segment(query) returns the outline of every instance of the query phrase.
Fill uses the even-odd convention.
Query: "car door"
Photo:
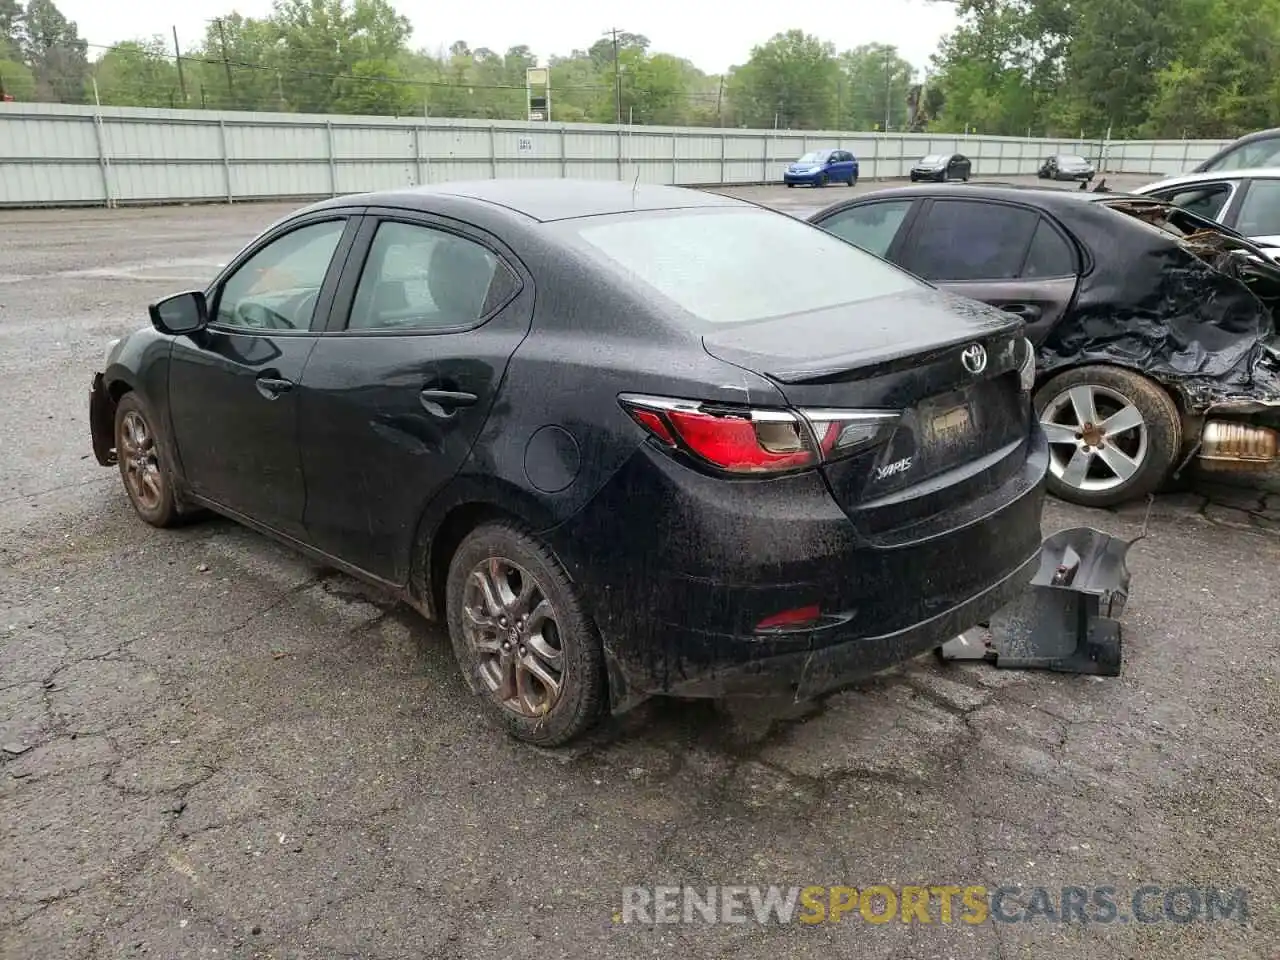
[[[297,385],[317,338],[314,327],[326,320],[343,259],[356,230],[354,213],[340,210],[321,213],[280,226],[242,253],[207,292],[211,322],[195,335],[175,339],[169,365],[169,404],[171,427],[184,474],[194,492],[224,508],[295,537],[302,532],[304,492],[297,442]]]
[[[837,153],[838,161],[838,168],[837,179],[842,180],[847,180],[853,178],[854,170],[853,157],[848,151],[840,151]]]
[[[971,172],[971,165],[969,159],[961,155],[955,155],[952,159],[952,169],[951,176],[957,179],[968,179]]]
[[[1062,228],[1037,210],[1015,204],[994,201],[933,199],[916,215],[909,234],[895,250],[893,259],[906,269],[948,291],[989,304],[1021,317],[1027,325],[1027,335],[1037,346],[1073,303],[1081,262],[1078,249]]]
[[[511,252],[487,234],[452,220],[404,212],[369,210],[338,288],[330,330],[320,337],[305,370],[300,392],[299,432],[307,494],[304,522],[310,544],[388,582],[406,583],[417,524],[424,506],[460,469],[482,429],[509,359],[531,326],[533,280]]]
[[[919,202],[911,199],[884,199],[865,201],[818,214],[811,220],[814,224],[875,255],[892,261],[896,239],[905,234],[910,223],[913,210]]]
[[[1280,244],[1280,179],[1261,178],[1255,177],[1245,181],[1241,188],[1239,201],[1230,208],[1224,222],[1245,236],[1267,244]]]

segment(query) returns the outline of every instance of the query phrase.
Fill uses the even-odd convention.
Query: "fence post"
[[[727,183],[726,150],[726,143],[727,137],[722,129],[720,135],[720,185]]]
[[[769,134],[766,132],[763,137],[762,175],[761,181],[767,184],[768,180],[769,154]]]
[[[672,144],[671,163],[672,175],[671,182],[674,186],[679,184],[678,169],[678,148],[679,134],[673,131],[672,136]]]
[[[109,209],[114,206],[110,184],[109,159],[100,111],[96,107],[93,119],[98,158],[103,190],[104,206]]]
[[[422,145],[419,150],[420,179],[421,185],[427,185],[430,181],[431,147],[429,118],[424,114],[422,130]]]
[[[562,178],[567,178],[568,171],[567,166],[567,134],[565,125],[562,124],[560,128],[560,172]]]
[[[623,132],[621,124],[618,124],[616,128],[617,137],[616,138],[616,179],[620,181],[623,179]]]
[[[872,177],[877,181],[881,179],[881,175],[879,153],[880,138],[873,138]]]
[[[332,122],[328,120],[325,121],[327,145],[327,156],[331,197],[337,197],[336,180],[335,143]]]
[[[227,200],[228,204],[233,204],[233,193],[232,176],[226,128],[225,119],[219,116],[220,147],[223,166]]]
[[[1156,151],[1156,142],[1152,140],[1150,149],[1147,174],[1151,174],[1155,173],[1154,167]]]
[[[497,179],[496,135],[496,123],[491,123],[489,127],[490,178]]]

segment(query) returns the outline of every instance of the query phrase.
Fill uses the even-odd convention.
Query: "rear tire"
[[[1049,492],[1063,500],[1085,506],[1098,507],[1112,506],[1151,494],[1165,483],[1182,447],[1181,413],[1168,393],[1150,379],[1127,369],[1097,365],[1072,369],[1051,378],[1036,392],[1033,405],[1050,441],[1051,464],[1047,484]]]
[[[481,695],[487,710],[516,739],[546,747],[560,746],[590,729],[598,721],[607,696],[602,648],[594,626],[583,611],[575,588],[550,550],[526,531],[508,522],[483,524],[465,538],[451,560],[446,587],[446,610],[449,633],[456,658],[472,689]]]
[[[822,188],[826,187],[827,183],[827,178],[825,174],[823,174],[816,179],[814,184],[815,188]]]
[[[791,182],[787,182],[785,185],[789,188],[794,188],[795,184]]]

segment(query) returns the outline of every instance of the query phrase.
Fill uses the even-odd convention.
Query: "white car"
[[[1280,255],[1280,166],[1256,169],[1220,170],[1180,175],[1135,189],[1132,193],[1164,200],[1221,223],[1260,244],[1277,246],[1276,255]]]

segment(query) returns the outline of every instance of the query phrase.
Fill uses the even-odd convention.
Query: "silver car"
[[[1224,170],[1186,174],[1159,181],[1134,190],[1134,194],[1154,197],[1169,202],[1229,227],[1259,244],[1276,247],[1276,255],[1280,257],[1280,166],[1256,169]]]

